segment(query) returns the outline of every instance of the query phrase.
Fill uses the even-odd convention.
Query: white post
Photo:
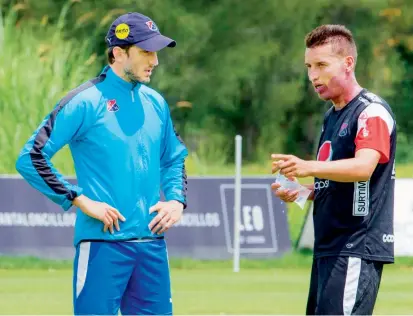
[[[242,136],[238,135],[235,138],[235,177],[234,200],[234,227],[233,250],[233,272],[239,272],[240,266],[240,226],[241,204],[241,177],[242,155]]]

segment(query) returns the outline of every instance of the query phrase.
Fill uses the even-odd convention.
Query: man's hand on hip
[[[104,226],[103,231],[107,232],[108,228],[113,235],[113,225],[118,231],[120,230],[119,221],[120,220],[124,222],[126,220],[122,214],[116,209],[106,203],[95,201],[90,199],[83,195],[81,195],[73,200],[73,205],[74,205],[80,208],[82,212],[89,216],[99,220],[103,222]]]
[[[149,224],[149,229],[154,233],[161,234],[166,231],[181,219],[183,211],[183,204],[177,201],[173,200],[172,201],[162,202],[157,203],[149,209],[149,213],[158,212],[158,213]]]

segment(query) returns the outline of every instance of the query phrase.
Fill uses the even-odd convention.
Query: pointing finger
[[[287,160],[291,158],[290,155],[280,154],[272,154],[271,157],[273,160]]]

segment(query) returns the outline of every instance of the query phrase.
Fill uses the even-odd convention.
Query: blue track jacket
[[[16,162],[16,168],[29,184],[67,211],[72,205],[73,199],[81,194],[97,201],[105,202],[119,210],[126,219],[125,223],[120,221],[120,232],[114,230],[113,234],[103,232],[103,223],[77,210],[74,244],[77,245],[82,240],[124,240],[154,236],[147,226],[156,213],[149,214],[149,208],[160,200],[161,188],[167,200],[178,200],[186,206],[186,175],[184,163],[188,151],[174,128],[171,119],[168,105],[162,96],[152,89],[142,84],[134,84],[126,82],[115,74],[110,66],[106,66],[98,77],[81,85],[67,94],[46,117],[24,146]],[[66,144],[69,145],[74,161],[78,185],[73,185],[66,181],[51,163],[52,156]]]

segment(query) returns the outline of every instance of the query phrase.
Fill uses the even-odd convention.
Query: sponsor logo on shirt
[[[321,146],[318,152],[317,156],[317,160],[320,161],[331,161],[333,152],[331,141],[325,141]]]
[[[353,216],[364,216],[368,215],[369,211],[369,181],[360,181],[354,183],[355,189],[354,187],[353,208]]]
[[[320,181],[316,181],[314,185],[314,189],[317,190],[328,188],[329,184],[329,180],[318,180]]]
[[[321,146],[318,152],[317,156],[317,160],[320,161],[331,161],[333,153],[332,144],[331,146],[331,141],[325,141]],[[329,180],[316,180],[314,186],[314,190],[319,190],[324,189],[329,187]]]
[[[394,235],[390,234],[383,234],[383,235],[382,239],[384,243],[394,243]]]

